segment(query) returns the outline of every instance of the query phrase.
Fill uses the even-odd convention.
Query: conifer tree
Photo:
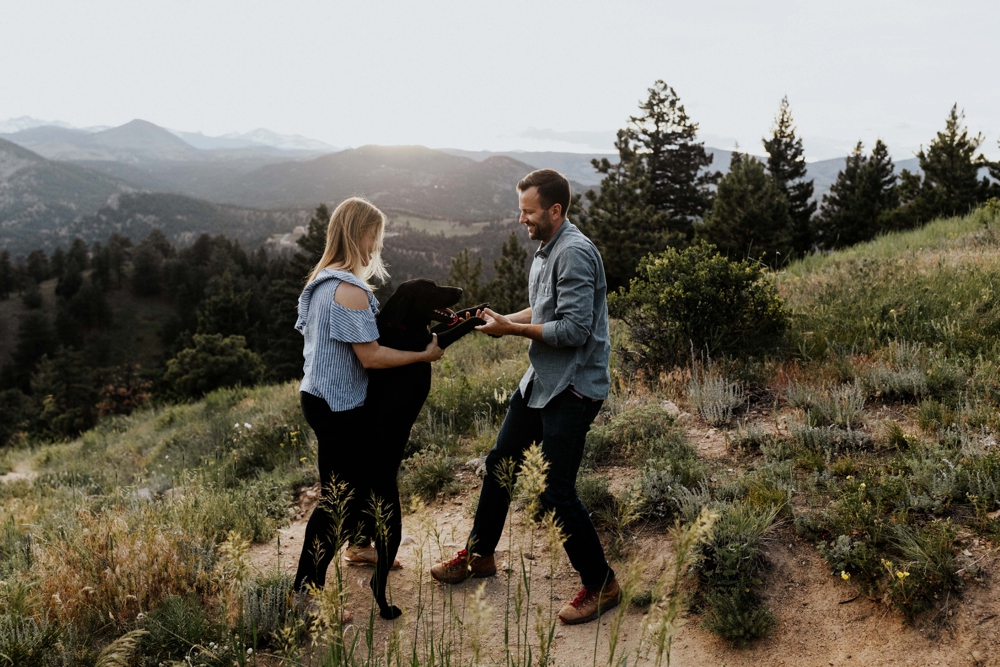
[[[491,305],[491,309],[502,314],[509,314],[519,312],[528,306],[528,279],[525,267],[528,253],[521,245],[515,232],[512,232],[508,239],[503,245],[500,258],[494,262],[495,278],[487,285],[486,296]]]
[[[463,289],[463,295],[456,307],[463,308],[480,303],[483,293],[480,282],[482,271],[482,257],[478,257],[473,264],[469,249],[463,249],[459,254],[452,258],[448,279],[449,285],[456,286]]]
[[[40,361],[31,381],[32,394],[40,401],[41,409],[39,416],[40,431],[50,436],[71,437],[93,426],[97,418],[96,404],[98,396],[94,373],[86,361],[82,352],[61,347],[55,354]]]
[[[956,103],[950,110],[944,131],[939,132],[926,151],[922,148],[917,154],[923,175],[918,191],[910,207],[914,222],[918,224],[938,217],[965,214],[988,197],[990,186],[988,179],[979,177],[980,168],[989,165],[984,156],[975,154],[984,139],[982,133],[970,138],[968,130],[964,125],[964,112],[959,112]]]
[[[829,248],[842,247],[865,241],[892,227],[892,217],[900,204],[899,189],[893,163],[886,145],[879,138],[869,158],[864,153],[863,143],[859,141],[854,150],[847,158],[844,169],[839,172],[836,182],[832,185],[829,193],[823,196],[823,206],[817,222],[818,240],[822,245]]]
[[[988,165],[990,175],[996,182],[991,187],[991,196],[1000,197],[1000,160],[999,160]],[[998,139],[998,147],[1000,147],[1000,139]]]
[[[729,172],[720,181],[711,213],[707,217],[703,226],[698,229],[698,236],[717,246],[719,251],[733,259],[760,258],[766,263],[775,266],[786,260],[792,249],[792,235],[793,223],[787,198],[775,180],[766,174],[764,164],[749,155],[733,152]]]
[[[67,258],[65,253],[61,248],[57,247],[53,252],[49,263],[51,275],[61,280],[66,269]]]
[[[47,316],[42,312],[35,311],[30,313],[22,319],[18,329],[16,348],[12,354],[12,367],[9,375],[15,385],[25,391],[29,390],[29,381],[37,363],[43,356],[53,354],[57,348],[58,342],[54,331]]]
[[[83,283],[82,269],[74,258],[67,261],[65,269],[63,273],[59,278],[55,291],[56,294],[65,298],[70,298],[78,292]]]
[[[248,310],[251,295],[249,291],[237,292],[234,287],[234,281],[231,273],[227,270],[222,275],[215,293],[204,300],[197,311],[197,334],[220,334],[224,337],[236,335],[247,336],[249,323]]]
[[[671,245],[677,245],[678,241],[690,239],[694,222],[704,216],[711,206],[711,185],[717,183],[721,174],[708,171],[714,157],[705,151],[703,142],[696,142],[698,124],[690,120],[675,90],[659,79],[648,91],[648,98],[639,105],[641,115],[630,118],[631,134],[636,150],[644,164],[645,177],[640,183],[644,202],[664,217],[657,218],[658,231],[665,232],[672,236]],[[657,251],[663,248],[649,248],[649,251]]]
[[[618,131],[615,144],[619,158],[615,164],[604,158],[591,161],[597,172],[604,175],[599,190],[588,190],[585,195],[588,205],[578,218],[580,228],[600,250],[604,264],[609,293],[628,285],[635,272],[640,259],[647,254],[667,247],[664,236],[658,232],[663,215],[656,212],[655,207],[647,202],[642,193],[647,190],[644,165],[632,146],[632,134],[627,128]]]
[[[72,243],[70,249],[66,255],[67,262],[75,260],[82,270],[89,269],[89,252],[86,244],[81,238],[77,237]],[[154,231],[159,231],[162,237],[162,232],[156,228]]]
[[[782,99],[772,132],[771,137],[762,140],[765,151],[768,155],[767,168],[771,176],[785,193],[793,223],[793,247],[798,252],[806,252],[813,245],[813,237],[811,219],[817,208],[816,202],[812,200],[814,189],[813,180],[806,181],[807,170],[801,138],[797,137],[787,96]]]
[[[10,258],[9,251],[5,250],[0,253],[0,299],[6,300],[14,289],[14,270]]]
[[[43,250],[38,249],[30,252],[27,258],[27,272],[36,283],[40,283],[48,279],[50,275],[50,264]]]

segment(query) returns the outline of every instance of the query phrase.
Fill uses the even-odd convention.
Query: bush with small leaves
[[[743,357],[773,349],[778,343],[789,324],[789,317],[765,267],[750,261],[731,261],[717,252],[715,247],[702,241],[684,250],[670,248],[658,255],[649,255],[641,261],[628,289],[609,296],[609,309],[612,316],[624,321],[629,328],[631,340],[620,353],[625,364],[657,374],[662,370],[686,362],[692,347],[716,355]]]

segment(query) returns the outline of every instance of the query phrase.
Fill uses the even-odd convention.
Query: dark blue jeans
[[[501,537],[509,507],[510,497],[497,478],[502,460],[511,459],[520,464],[527,449],[535,442],[542,442],[542,451],[549,464],[546,489],[540,498],[545,511],[554,510],[567,537],[564,547],[572,565],[580,574],[583,585],[589,588],[601,587],[614,577],[587,509],[577,495],[575,485],[583,454],[586,435],[603,402],[581,398],[567,390],[554,397],[544,408],[529,408],[519,389],[513,395],[496,443],[486,458],[486,473],[468,546],[469,552],[484,556],[494,553]]]

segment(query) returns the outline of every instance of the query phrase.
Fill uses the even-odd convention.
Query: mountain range
[[[253,245],[274,233],[290,231],[286,224],[323,202],[333,204],[350,195],[364,195],[383,208],[422,217],[474,222],[511,218],[517,208],[515,184],[533,168],[554,168],[569,176],[576,192],[599,186],[600,179],[590,161],[615,155],[547,152],[436,150],[419,146],[367,146],[337,151],[282,148],[259,143],[264,140],[308,147],[312,140],[262,131],[218,137],[172,131],[139,119],[118,127],[82,129],[40,124],[0,136],[0,247],[17,252],[68,244],[72,233],[83,233],[91,240],[105,238],[110,231],[147,229],[139,220],[156,218],[158,225],[170,225],[178,243],[196,232],[229,233]],[[827,191],[844,165],[844,158],[808,164],[808,177],[814,180],[817,200]],[[730,151],[705,147],[714,157],[712,168],[728,172]],[[897,167],[919,171],[915,158],[897,163]],[[32,119],[16,119],[5,125],[30,126]],[[158,192],[178,199],[141,195]],[[164,206],[164,217],[159,217],[153,206]],[[192,224],[180,224],[186,216]]]

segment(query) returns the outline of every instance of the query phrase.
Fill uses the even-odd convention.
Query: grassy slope
[[[779,279],[783,294],[798,315],[801,331],[812,331],[804,360],[781,362],[769,381],[781,399],[743,415],[739,427],[722,427],[732,448],[712,461],[696,462],[681,430],[655,406],[666,397],[686,405],[681,396],[651,394],[623,378],[608,404],[595,442],[606,451],[589,454],[598,475],[626,476],[614,500],[596,479],[590,496],[602,496],[608,513],[603,521],[613,548],[637,529],[636,519],[672,508],[675,501],[666,495],[655,509],[629,504],[630,480],[645,492],[687,486],[680,513],[689,519],[705,504],[724,512],[718,538],[758,555],[758,542],[739,542],[739,522],[757,525],[748,532],[769,530],[761,521],[792,497],[791,512],[806,539],[825,541],[845,530],[859,541],[873,525],[859,521],[856,510],[874,489],[866,521],[901,521],[920,539],[936,538],[954,521],[964,536],[998,530],[966,495],[973,470],[981,487],[1000,476],[984,444],[997,425],[961,409],[955,384],[929,383],[917,393],[890,398],[867,395],[866,412],[846,417],[857,436],[839,441],[842,429],[811,426],[805,421],[823,413],[783,396],[791,370],[829,407],[841,400],[822,384],[832,378],[858,383],[867,393],[873,359],[889,372],[907,373],[888,341],[908,340],[928,344],[909,361],[923,374],[944,368],[954,378],[976,378],[964,395],[996,412],[991,393],[1000,383],[962,359],[984,342],[964,329],[994,312],[983,294],[972,308],[960,296],[982,290],[999,266],[992,220],[979,212],[967,218],[936,222],[916,232],[888,236],[866,245],[793,264]],[[0,573],[11,591],[44,583],[43,593],[22,611],[76,626],[83,646],[97,646],[133,627],[137,611],[124,598],[141,583],[144,587],[142,609],[154,608],[172,593],[195,592],[209,605],[217,604],[214,583],[232,564],[216,547],[233,529],[257,541],[266,541],[286,518],[292,489],[315,479],[313,455],[297,404],[294,384],[248,390],[223,390],[193,404],[145,410],[106,422],[74,442],[8,454],[9,464],[30,461],[40,477],[0,485],[3,510],[13,520],[0,549],[9,560]],[[525,368],[524,341],[475,338],[460,341],[436,367],[434,388],[411,442],[425,453],[407,463],[403,479],[406,493],[430,497],[450,483],[452,465],[491,446],[506,397]],[[883,591],[891,602],[900,604],[893,589],[881,589],[880,554],[906,565],[904,548],[884,538],[869,540],[880,552],[842,564],[864,591]],[[124,583],[102,579],[108,560],[140,547],[136,540],[156,543],[147,559],[133,562]],[[743,631],[746,625],[709,608],[703,620],[717,632]],[[39,547],[32,568],[14,558],[29,524]],[[950,566],[965,543],[947,535],[936,551]],[[964,324],[944,330],[898,314],[915,311],[936,322],[959,320]],[[942,584],[916,576],[906,579],[924,587],[898,591],[914,598]],[[854,354],[825,354],[826,340],[855,346]],[[710,595],[730,585],[724,576],[705,575]],[[11,593],[0,593],[0,610],[16,611]],[[755,554],[752,577],[767,576],[764,562]],[[162,576],[142,580],[153,560]],[[95,598],[81,601],[85,585],[96,588]],[[102,621],[110,610],[119,616],[110,627]],[[761,627],[771,627],[764,610],[758,613]],[[871,408],[890,406],[892,419]],[[907,434],[890,428],[897,419]],[[65,605],[50,602],[58,592]]]
[[[813,345],[806,344],[809,352],[822,352],[827,341],[868,353],[892,340],[900,339],[947,347],[949,351],[970,354],[992,349],[1000,326],[1000,304],[996,290],[1000,287],[1000,214],[983,207],[969,216],[935,221],[918,230],[881,236],[876,240],[828,255],[813,255],[790,266],[778,280],[788,304],[799,316],[801,332],[812,332]]]

